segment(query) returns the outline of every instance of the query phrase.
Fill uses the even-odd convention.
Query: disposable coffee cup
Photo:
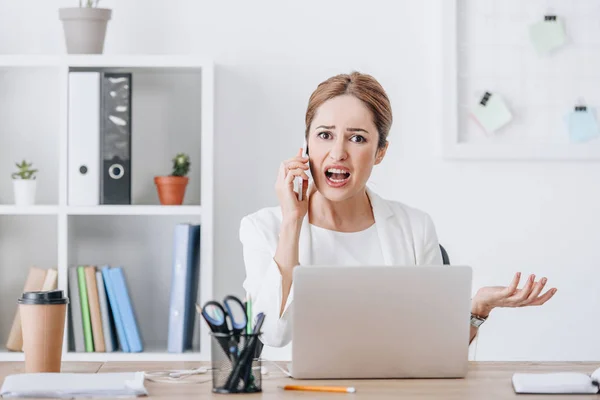
[[[27,373],[50,372],[61,372],[62,351],[66,311],[69,300],[64,294],[62,290],[53,290],[51,291],[43,291],[25,292],[18,300],[23,336],[23,347],[25,355],[25,369]]]

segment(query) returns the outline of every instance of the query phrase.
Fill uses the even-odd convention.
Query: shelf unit
[[[69,215],[158,215],[201,215],[202,206],[186,205],[177,206],[161,205],[112,205],[90,206],[67,206],[64,210],[58,206],[48,205],[35,205],[22,207],[11,205],[0,205],[0,215],[58,215],[62,213]]]
[[[32,139],[22,132],[36,130],[35,111],[27,113],[17,98],[15,107],[19,107],[13,121],[9,113],[0,124],[0,158],[11,159],[0,164],[4,182],[0,182],[0,246],[4,229],[7,235],[14,230],[26,240],[30,232],[37,230],[37,221],[43,219],[55,234],[50,244],[39,243],[48,261],[42,268],[58,268],[58,288],[67,291],[67,270],[72,265],[120,265],[121,259],[144,347],[142,353],[124,353],[120,351],[105,353],[73,352],[70,344],[68,318],[64,328],[63,361],[210,361],[210,336],[196,316],[194,349],[183,353],[167,353],[168,304],[170,284],[172,248],[172,228],[177,221],[201,223],[199,304],[213,298],[213,224],[214,202],[213,157],[214,139],[214,66],[212,60],[197,56],[171,55],[1,55],[0,60],[0,86],[10,86],[0,97],[1,105],[13,100],[2,96],[19,96],[25,105],[37,88],[32,84],[18,94],[10,74],[43,74],[43,80],[32,79],[52,88],[41,96],[51,110],[39,106],[40,117],[51,120],[39,123],[52,128]],[[132,159],[132,205],[73,206],[68,204],[68,75],[70,71],[88,69],[133,72]],[[6,351],[5,344],[13,321],[17,298],[22,290],[30,259],[17,248],[6,244],[0,251],[11,252],[10,256],[0,253],[0,283],[0,289],[11,288],[0,296],[0,355],[0,361],[23,361],[24,353]],[[33,158],[42,156],[51,158],[45,176],[38,172],[38,205],[18,206],[11,204],[10,172],[5,169],[13,167],[12,158]],[[184,204],[180,206],[164,206],[159,203],[151,176],[169,173],[173,155],[181,150],[191,155],[192,163]],[[17,262],[9,268],[2,264]],[[50,143],[49,148],[40,148]]]

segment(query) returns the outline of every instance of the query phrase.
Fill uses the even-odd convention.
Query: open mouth
[[[330,168],[326,170],[325,175],[327,179],[327,183],[331,186],[336,187],[340,187],[344,185],[348,182],[351,175],[349,171],[342,169],[334,168]]]

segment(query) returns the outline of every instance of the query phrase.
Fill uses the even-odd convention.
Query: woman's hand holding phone
[[[283,219],[297,221],[302,220],[308,211],[308,202],[307,198],[308,182],[309,177],[305,171],[309,170],[308,161],[308,157],[302,157],[302,150],[301,148],[296,156],[281,163],[275,186],[276,192],[282,209]],[[302,194],[300,201],[297,194],[294,189],[294,180],[298,177],[302,178]]]

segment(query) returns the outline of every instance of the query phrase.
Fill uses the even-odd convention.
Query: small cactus
[[[190,159],[188,155],[184,153],[178,153],[173,159],[173,169],[172,176],[179,176],[184,177],[189,173],[190,165]]]
[[[100,0],[85,0],[85,7],[91,8],[94,7],[98,7],[98,4]],[[84,5],[83,3],[82,5],[82,0],[79,0],[79,7],[83,7]]]
[[[32,163],[28,163],[24,160],[20,163],[15,163],[15,164],[19,170],[20,171],[12,173],[12,178],[15,179],[22,179],[31,180],[36,179],[35,174],[38,170],[36,169],[31,169]]]

